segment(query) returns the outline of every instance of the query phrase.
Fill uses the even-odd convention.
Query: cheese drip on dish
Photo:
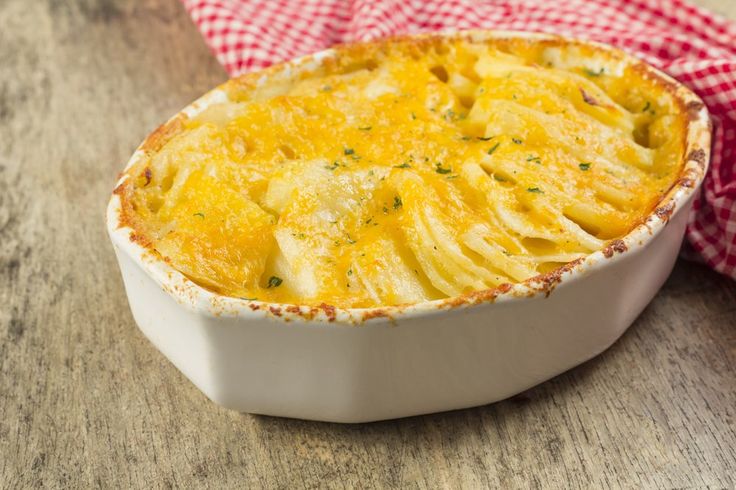
[[[258,85],[252,74],[224,85],[230,101],[212,105],[196,117],[180,120],[175,132],[128,172],[131,177],[123,194],[133,228],[167,261],[197,283],[220,294],[275,303],[361,307],[417,303],[520,282],[584,256],[625,235],[646,217],[674,182],[681,167],[685,118],[671,95],[631,67],[605,53],[584,52],[582,47],[490,43],[450,40],[419,45],[387,43],[293,79]]]

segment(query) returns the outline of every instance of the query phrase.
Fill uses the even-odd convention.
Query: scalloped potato
[[[335,57],[302,74],[278,78],[249,73],[222,86],[229,100],[212,106],[193,117],[176,119],[149,141],[145,158],[126,171],[128,177],[119,188],[126,220],[139,238],[193,281],[220,294],[277,303],[363,307],[416,303],[523,281],[593,252],[627,233],[648,215],[677,178],[682,166],[687,115],[665,84],[604,50],[565,42],[498,39],[480,42],[459,36],[423,39],[401,38],[378,43],[340,47]]]

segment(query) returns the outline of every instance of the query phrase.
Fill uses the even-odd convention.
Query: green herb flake
[[[466,135],[459,138],[463,141],[468,141],[472,138],[471,137]]]
[[[273,288],[277,287],[281,285],[283,281],[280,277],[275,276],[271,276],[268,281],[267,288]]]
[[[589,162],[582,162],[578,165],[580,169],[580,170],[585,171],[589,170],[591,165],[591,163]]]
[[[601,67],[599,71],[597,71],[597,72],[593,70],[588,68],[584,68],[583,71],[587,76],[592,77],[597,77],[601,76],[604,72],[605,68]]]
[[[347,155],[353,155],[355,153],[354,149],[350,148],[344,148],[344,154]]]
[[[527,162],[533,162],[539,164],[541,164],[541,160],[540,157],[532,155],[529,155],[526,159]]]
[[[491,136],[487,137],[477,137],[478,140],[483,141],[488,141],[496,137],[494,136]]]
[[[407,163],[402,163],[404,164],[394,166],[393,168],[397,168],[402,169],[407,168],[411,168],[411,165]]]
[[[441,163],[438,163],[437,162],[435,171],[439,174],[447,174],[452,172],[452,169],[450,168],[443,168],[441,167]]]
[[[198,213],[194,213],[193,216],[196,216],[201,218],[202,219],[206,218],[205,217],[204,213],[200,212],[196,212]]]
[[[512,138],[513,143],[518,144],[522,144],[523,142],[524,141],[518,138]]]
[[[494,181],[495,180],[499,182],[506,182],[506,179],[505,179],[497,174],[493,174]]]
[[[351,270],[350,268],[347,272],[347,275],[350,276],[353,274],[352,268]]]
[[[648,111],[651,106],[650,102],[648,100],[642,110],[642,112],[644,112]]]
[[[350,235],[348,234],[346,234],[346,241],[350,244],[355,244],[356,242],[356,240],[352,239]]]
[[[397,210],[402,207],[403,204],[401,199],[399,196],[395,196],[393,206],[394,210]]]
[[[416,118],[417,118],[415,113],[413,112],[411,112],[411,118],[412,120],[416,120]]]
[[[540,188],[536,187],[530,187],[532,188],[527,188],[527,191],[533,193],[537,193],[541,194],[544,193]]]
[[[497,142],[495,145],[490,148],[487,152],[488,155],[492,155],[498,148],[500,146],[500,142]]]
[[[364,131],[370,131],[372,128],[372,126],[366,126],[364,127],[358,127],[359,130]]]
[[[238,298],[243,300],[250,301],[256,301],[259,299],[256,297],[251,297],[253,298],[247,297],[240,297]]]

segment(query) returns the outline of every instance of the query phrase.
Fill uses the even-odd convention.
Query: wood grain
[[[734,488],[736,475],[736,284],[700,266],[680,261],[663,290],[619,342],[599,357],[511,400],[473,409],[373,424],[344,426],[233,413],[212,404],[145,340],[133,322],[104,225],[104,208],[116,175],[135,146],[153,127],[225,77],[178,2],[79,0],[75,2],[4,0],[0,3],[0,478],[0,488],[52,487],[158,488],[179,487],[223,488],[228,487],[308,488],[324,487],[591,487]],[[736,3],[719,0],[699,1],[736,19]]]

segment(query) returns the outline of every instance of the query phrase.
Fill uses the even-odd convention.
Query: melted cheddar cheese
[[[275,69],[264,84],[255,73],[226,83],[229,102],[212,105],[196,116],[179,120],[175,132],[132,167],[122,196],[133,228],[167,261],[198,284],[225,295],[278,303],[364,307],[413,303],[457,295],[525,280],[595,251],[627,233],[647,215],[675,181],[682,164],[686,119],[673,96],[638,67],[589,46],[519,41],[474,42],[461,39],[433,39],[415,43],[410,39],[345,49],[336,59],[289,77]]]

